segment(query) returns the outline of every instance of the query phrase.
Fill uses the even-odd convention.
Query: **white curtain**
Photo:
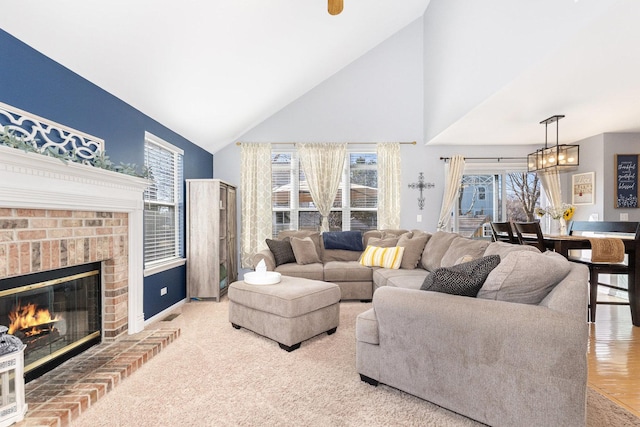
[[[559,211],[562,207],[563,203],[562,200],[562,196],[560,176],[557,170],[548,170],[543,172],[539,172],[538,174],[541,180],[542,186],[548,199],[551,204],[551,209]],[[566,222],[563,217],[559,220],[560,226],[560,234],[566,234]]]
[[[451,216],[451,211],[455,203],[458,198],[461,185],[462,176],[464,171],[465,161],[463,156],[459,155],[455,155],[450,159],[449,163],[445,165],[446,179],[444,193],[438,224],[437,231],[445,231]]]
[[[328,217],[341,181],[347,148],[347,144],[341,143],[298,143],[296,146],[300,157],[300,161],[310,190],[311,196],[322,218],[321,231],[329,231]]]
[[[253,268],[252,261],[253,255],[267,247],[265,239],[272,238],[271,159],[271,144],[265,144],[241,143],[241,263],[243,268]]]
[[[381,143],[377,145],[378,193],[378,214],[377,225],[378,229],[400,229],[400,216],[401,200],[400,195],[401,169],[400,143]]]
[[[550,202],[553,208],[560,209],[562,205],[562,197],[560,176],[557,170],[547,170],[549,171],[539,172],[538,174],[541,180],[542,186],[548,199]]]

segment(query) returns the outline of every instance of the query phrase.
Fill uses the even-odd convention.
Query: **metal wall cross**
[[[408,184],[408,187],[412,189],[417,189],[420,191],[420,195],[418,199],[418,206],[420,210],[423,210],[424,206],[425,199],[423,195],[423,189],[430,189],[436,186],[432,183],[424,183],[424,175],[420,171],[417,183]]]

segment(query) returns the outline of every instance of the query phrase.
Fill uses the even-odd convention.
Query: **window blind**
[[[152,184],[144,191],[144,255],[145,267],[152,263],[158,263],[183,256],[183,237],[184,233],[183,226],[183,160],[182,152],[172,148],[171,144],[159,142],[150,138],[146,138],[144,151],[145,165],[150,169]]]

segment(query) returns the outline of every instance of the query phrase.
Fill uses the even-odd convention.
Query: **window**
[[[144,192],[144,260],[146,268],[182,257],[184,252],[182,243],[183,229],[183,151],[172,145],[148,133],[145,136],[144,159],[145,165],[150,171],[151,178],[153,182]]]
[[[366,152],[354,153],[348,152],[342,180],[333,204],[333,208],[329,216],[330,231],[349,230],[368,230],[377,228],[377,153]],[[295,151],[272,151],[273,232],[275,237],[282,230],[297,229],[320,230],[320,215],[313,202],[306,180]]]
[[[541,187],[539,179],[535,173],[528,173],[521,168],[515,167],[501,169],[488,167],[480,168],[476,165],[470,164],[465,170],[457,204],[454,210],[454,230],[467,237],[480,237],[487,236],[485,224],[491,221],[535,221],[534,208],[540,205]]]

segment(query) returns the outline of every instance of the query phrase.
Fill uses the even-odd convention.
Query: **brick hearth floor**
[[[25,393],[28,410],[25,419],[14,426],[19,427],[48,426],[62,427],[68,426],[85,411],[162,350],[180,336],[180,328],[162,328],[146,330],[138,334],[124,336],[114,341],[98,344],[42,376],[26,384]]]

